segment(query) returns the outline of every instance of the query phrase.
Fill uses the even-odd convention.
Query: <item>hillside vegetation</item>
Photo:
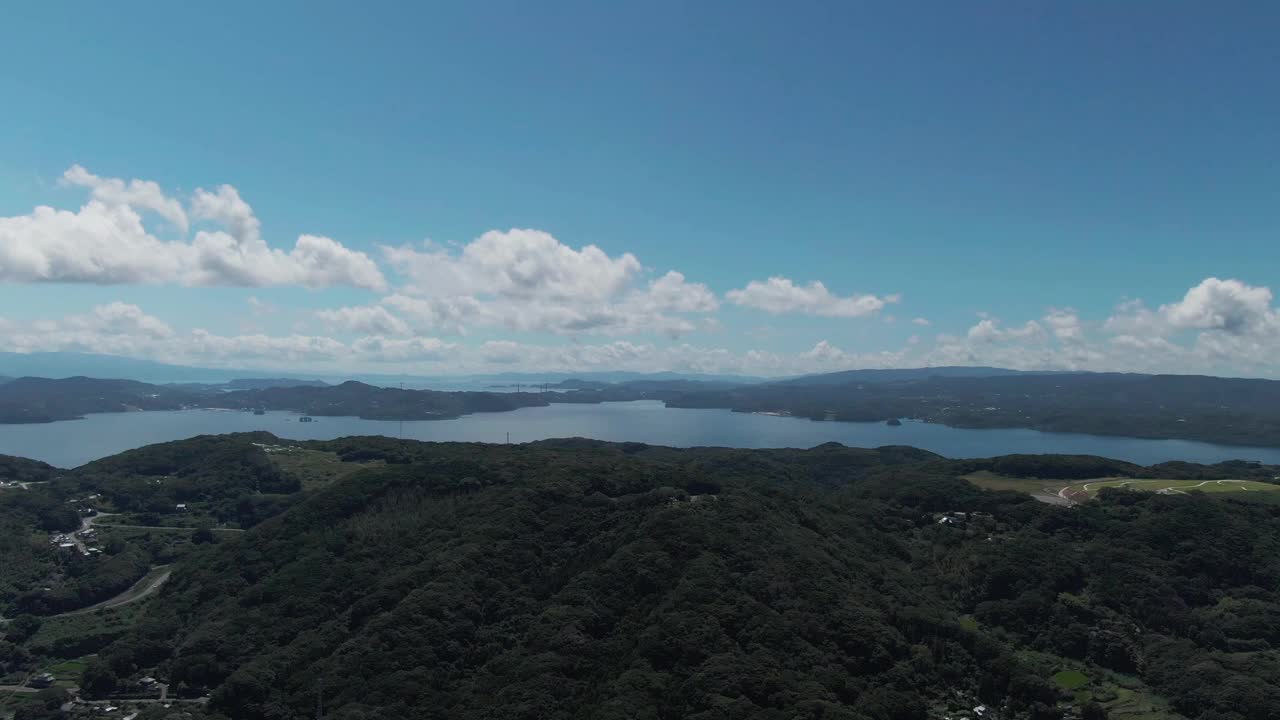
[[[912,448],[780,450],[673,449],[577,440],[506,446],[416,443],[365,437],[293,445],[307,455],[276,476],[263,433],[157,446],[86,467],[81,482],[108,484],[139,473],[165,472],[232,493],[270,476],[292,482],[307,466],[323,467],[328,481],[305,491],[289,490],[281,513],[181,554],[168,583],[87,664],[80,685],[88,695],[109,696],[145,673],[165,679],[174,694],[210,694],[210,717],[277,719],[312,717],[319,700],[329,718],[847,718],[851,720],[924,720],[986,703],[1003,718],[1060,719],[1065,711],[1094,717],[1258,720],[1280,716],[1280,508],[1242,498],[1103,490],[1096,501],[1073,509],[1045,506],[1022,494],[983,491],[958,477],[983,462],[1006,469],[1031,460],[955,462]],[[1039,457],[1043,473],[1109,463],[1104,459]],[[354,464],[350,473],[334,472],[334,461]]]

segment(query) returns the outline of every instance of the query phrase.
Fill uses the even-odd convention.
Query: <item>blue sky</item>
[[[967,363],[1280,376],[1280,318],[1268,287],[1280,273],[1280,100],[1272,86],[1280,65],[1280,9],[1272,3],[743,3],[435,3],[429,9],[350,3],[54,4],[8,10],[0,34],[0,335],[9,350],[86,349],[202,363],[437,371],[558,368],[696,369],[779,374],[863,366]],[[189,221],[185,232],[135,196],[111,195],[112,179],[152,181]],[[264,260],[250,245],[288,253],[303,234],[332,238],[341,252]],[[248,238],[228,226],[246,205],[261,231]],[[141,218],[144,238],[119,230],[120,212]],[[79,215],[40,219],[37,205]]]

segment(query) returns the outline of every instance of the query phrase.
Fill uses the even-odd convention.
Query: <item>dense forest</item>
[[[57,379],[25,377],[0,384],[0,423],[41,423],[78,418],[89,413],[178,409],[195,401],[195,396],[188,392],[129,380],[109,380],[80,377]]]
[[[861,450],[831,444],[808,450],[676,449],[569,439],[511,446],[353,438],[279,445],[269,434],[254,433],[154,445],[68,471],[40,493],[99,493],[103,509],[156,513],[153,522],[178,523],[183,516],[161,506],[183,497],[208,521],[237,523],[236,505],[262,497],[280,498],[268,513],[244,517],[246,531],[167,548],[172,576],[129,625],[83,639],[6,641],[29,665],[97,650],[77,682],[87,698],[134,692],[142,674],[163,678],[174,697],[209,695],[209,717],[279,719],[313,717],[318,703],[329,718],[848,718],[852,720],[925,720],[985,706],[1001,718],[1124,717],[1141,704],[1148,719],[1255,720],[1280,717],[1280,512],[1272,493],[1162,495],[1115,489],[1075,508],[1053,507],[1019,493],[982,491],[961,478],[978,470],[1030,477],[1151,476],[1212,477],[1277,471],[1245,464],[1138,466],[1094,457],[1027,456],[955,461],[903,446]],[[32,491],[0,492],[0,508],[15,526],[45,523]],[[157,564],[164,547],[122,542],[111,557]],[[15,608],[12,548],[4,549],[11,604],[30,626],[53,608]],[[148,506],[147,480],[164,479],[163,500]],[[25,717],[54,712],[31,703]],[[298,474],[325,471],[326,483]]]

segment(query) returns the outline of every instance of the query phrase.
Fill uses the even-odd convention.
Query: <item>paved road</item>
[[[111,528],[134,529],[156,530],[165,531],[182,531],[193,532],[199,528],[191,527],[159,526],[136,525],[105,523],[99,526],[99,529]],[[246,531],[244,529],[236,528],[221,528],[215,527],[210,529],[215,532],[226,532],[241,533]]]
[[[54,615],[41,617],[45,619],[81,615],[90,613],[103,609],[113,608],[132,603],[145,598],[156,592],[171,577],[171,570],[165,569],[163,573],[153,576],[149,573],[127,589],[116,596],[87,607]],[[11,622],[10,618],[0,618],[0,624]]]
[[[90,613],[98,610],[122,606],[145,598],[157,591],[171,576],[171,571],[167,569],[152,578],[149,573],[128,589],[121,593],[109,599],[84,608],[60,614],[52,617],[59,617],[72,616]]]

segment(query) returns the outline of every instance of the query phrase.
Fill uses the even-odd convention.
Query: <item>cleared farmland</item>
[[[1188,494],[1192,492],[1227,493],[1243,496],[1252,495],[1260,499],[1280,501],[1280,485],[1254,480],[1226,479],[1214,480],[1157,479],[1139,479],[1123,477],[1107,477],[1078,481],[1008,477],[986,472],[977,472],[965,476],[966,480],[980,487],[993,490],[1010,490],[1026,492],[1043,499],[1055,498],[1062,501],[1077,503],[1094,499],[1103,488],[1122,488],[1166,494]]]

